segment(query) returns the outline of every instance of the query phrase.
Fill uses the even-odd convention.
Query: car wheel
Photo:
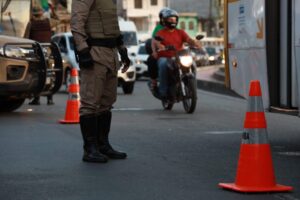
[[[24,104],[25,99],[0,99],[0,112],[11,112],[17,109],[22,106],[23,102]]]
[[[124,82],[122,85],[122,87],[124,94],[132,94],[134,89],[134,83],[136,82]]]

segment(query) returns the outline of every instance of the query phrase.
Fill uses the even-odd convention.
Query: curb
[[[210,81],[204,80],[199,80],[198,78],[197,83],[197,88],[200,89],[211,92],[222,94],[234,97],[243,98],[243,99],[245,98],[241,96],[232,90],[228,88],[227,89],[223,83]]]

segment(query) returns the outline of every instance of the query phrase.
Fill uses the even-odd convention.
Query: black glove
[[[123,36],[124,35],[119,35],[116,40],[117,44],[117,46],[123,46],[124,45]]]
[[[127,49],[126,47],[123,47],[119,48],[119,53],[121,57],[121,61],[123,65],[122,72],[123,73],[127,71],[129,67],[131,62],[128,56]]]
[[[88,48],[86,48],[78,52],[79,66],[83,68],[91,68],[93,66],[94,62],[90,53],[90,49]]]

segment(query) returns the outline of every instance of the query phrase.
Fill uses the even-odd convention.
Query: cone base
[[[75,124],[79,123],[79,120],[59,120],[59,123],[64,124]]]
[[[293,190],[294,189],[290,186],[286,186],[277,184],[273,186],[263,187],[240,186],[235,184],[236,183],[220,183],[217,185],[222,188],[231,190],[239,192],[288,192]]]

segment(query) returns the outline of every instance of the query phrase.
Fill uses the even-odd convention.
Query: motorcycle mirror
[[[204,35],[197,35],[196,38],[198,40],[200,40],[204,38]]]
[[[164,39],[163,38],[159,36],[155,36],[154,38],[156,38],[154,39],[160,42],[162,42]]]

